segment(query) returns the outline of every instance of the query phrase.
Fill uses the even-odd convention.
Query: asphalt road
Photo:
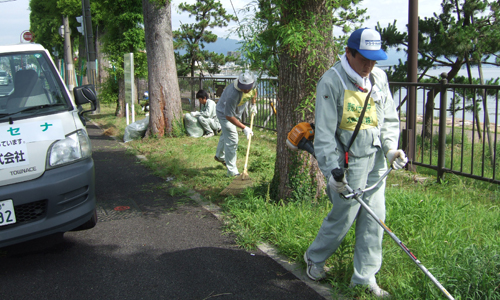
[[[264,253],[258,250],[248,252],[237,247],[233,236],[223,233],[221,222],[191,199],[171,197],[162,189],[156,188],[168,184],[166,180],[153,175],[139,163],[137,158],[126,153],[125,148],[121,144],[106,136],[96,126],[88,125],[93,147],[93,155],[96,167],[96,189],[98,204],[99,223],[91,230],[61,234],[0,249],[0,300],[45,299],[204,299],[325,299]]]
[[[0,96],[2,96],[6,95],[12,91],[13,87],[13,83],[11,82],[6,85],[0,85]]]

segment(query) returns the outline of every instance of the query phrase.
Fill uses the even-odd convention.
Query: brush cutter
[[[251,178],[249,176],[247,168],[251,142],[252,137],[251,134],[248,140],[248,145],[247,149],[245,162],[244,169],[243,173],[235,178],[231,184],[223,190],[220,194],[221,196],[232,195],[236,195],[245,189],[252,186],[253,183]],[[254,113],[252,113],[251,116],[250,129],[252,129],[253,125]]]
[[[413,261],[424,273],[443,293],[449,300],[454,300],[453,296],[442,286],[439,282],[421,263],[416,257],[390,229],[386,226],[384,222],[377,217],[377,216],[364,201],[360,197],[364,192],[369,191],[375,188],[393,169],[392,167],[387,170],[375,184],[362,190],[360,189],[354,190],[348,185],[346,185],[347,191],[350,193],[346,195],[341,194],[344,198],[349,199],[354,198],[374,219],[385,231],[401,248]],[[344,174],[342,171],[337,174],[332,174],[335,180],[339,182],[343,181]]]
[[[375,184],[363,190],[359,189],[355,191],[348,185],[346,187],[349,194],[345,195],[341,194],[345,199],[355,198],[360,204],[376,221],[385,231],[403,250],[443,293],[448,299],[452,300],[454,299],[449,293],[425,267],[421,263],[415,256],[376,215],[360,197],[365,192],[374,189],[393,169],[392,167],[387,170]],[[303,150],[308,152],[315,157],[314,147],[313,143],[314,137],[314,124],[312,123],[303,122],[296,125],[288,134],[286,144],[291,150]],[[337,182],[342,182],[344,175],[344,171],[338,169],[331,172]],[[346,163],[347,161],[347,151],[346,153]]]

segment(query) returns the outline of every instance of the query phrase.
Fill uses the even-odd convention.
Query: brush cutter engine
[[[286,144],[290,149],[295,151],[299,150],[304,150],[311,154],[311,155],[315,156],[313,143],[314,137],[314,123],[302,122],[293,127],[292,130],[288,134]]]

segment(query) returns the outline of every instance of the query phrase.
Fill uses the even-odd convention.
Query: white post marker
[[[134,84],[134,58],[133,53],[125,53],[124,56],[124,74],[125,90],[126,112],[127,125],[129,125],[129,115],[128,111],[129,103],[131,106],[132,122],[135,122],[134,98],[135,91]]]
[[[129,119],[129,105],[127,102],[125,106],[126,114],[126,124],[128,125],[130,124]]]

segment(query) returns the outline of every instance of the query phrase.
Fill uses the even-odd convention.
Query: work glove
[[[408,160],[403,150],[399,149],[397,150],[389,150],[387,153],[386,157],[393,169],[396,170],[400,169],[404,167],[408,161]]]
[[[256,104],[251,104],[250,107],[250,114],[258,115],[257,114],[257,109]]]
[[[243,132],[246,136],[248,140],[249,140],[252,135],[253,137],[253,132],[251,128],[247,127],[246,126],[243,130]]]
[[[331,175],[329,179],[328,184],[330,188],[331,189],[338,193],[341,193],[347,190],[346,185],[347,185],[347,181],[345,177],[346,176],[343,176],[341,181],[340,182],[335,180],[335,176]],[[332,174],[335,170],[339,171],[341,170],[337,168],[332,171]]]
[[[191,112],[191,116],[196,117],[201,113],[198,112]]]

